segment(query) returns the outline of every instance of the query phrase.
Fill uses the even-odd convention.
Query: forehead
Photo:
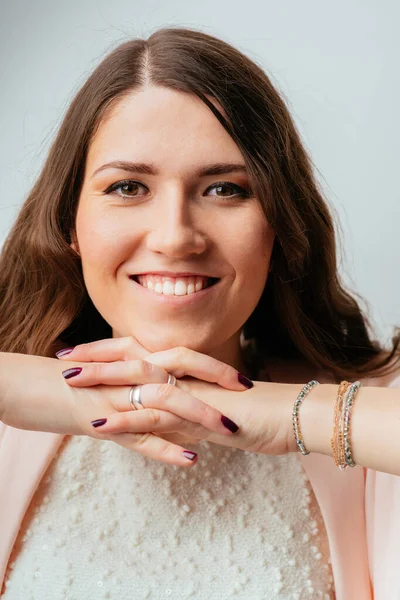
[[[168,170],[178,168],[182,169],[184,165],[197,164],[201,160],[210,162],[223,160],[234,162],[243,159],[239,148],[209,108],[195,95],[153,86],[132,93],[119,101],[100,124],[90,146],[87,161],[93,169],[105,162],[115,160],[136,160],[153,162]],[[212,100],[219,110],[223,113],[221,107]]]

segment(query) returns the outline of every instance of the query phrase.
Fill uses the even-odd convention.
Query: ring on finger
[[[144,409],[141,399],[141,385],[135,385],[131,387],[129,394],[129,401],[132,408],[134,410]],[[168,373],[168,379],[167,384],[176,385],[176,379],[174,375]]]

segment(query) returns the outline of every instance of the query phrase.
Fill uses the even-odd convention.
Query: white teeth
[[[207,286],[208,279],[204,277],[191,277],[175,278],[147,275],[141,275],[137,277],[138,282],[143,286],[148,288],[159,294],[180,296],[187,295],[200,291]]]
[[[166,281],[163,283],[162,292],[165,295],[174,295],[175,291],[175,287],[174,283],[169,281]]]
[[[180,296],[186,295],[188,292],[187,293],[188,286],[185,281],[181,279],[177,279],[174,288],[174,294]]]

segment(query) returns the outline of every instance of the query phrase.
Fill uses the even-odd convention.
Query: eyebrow
[[[135,163],[127,161],[114,161],[105,164],[96,169],[91,176],[92,178],[98,173],[104,170],[113,168],[130,172],[148,175],[158,175],[159,171],[153,164],[141,163]],[[246,173],[247,169],[245,165],[241,163],[215,163],[203,166],[197,169],[194,174],[199,177],[223,174],[227,173],[240,172]]]

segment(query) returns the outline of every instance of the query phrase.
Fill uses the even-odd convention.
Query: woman
[[[0,379],[2,541],[0,545],[4,598],[171,598],[395,598],[400,591],[400,581],[393,567],[398,547],[394,515],[388,522],[380,494],[393,504],[398,493],[399,333],[390,353],[369,337],[366,317],[338,279],[333,223],[292,120],[278,93],[260,68],[228,44],[196,30],[164,28],[144,40],[125,42],[103,60],[76,96],[65,117],[42,172],[4,246],[0,267],[2,364]],[[351,444],[356,467],[342,472],[335,465],[331,445],[333,408],[340,381],[362,381],[352,413]],[[301,432],[292,427],[292,407],[304,385],[315,379],[301,408]],[[390,524],[395,534],[385,539]]]

